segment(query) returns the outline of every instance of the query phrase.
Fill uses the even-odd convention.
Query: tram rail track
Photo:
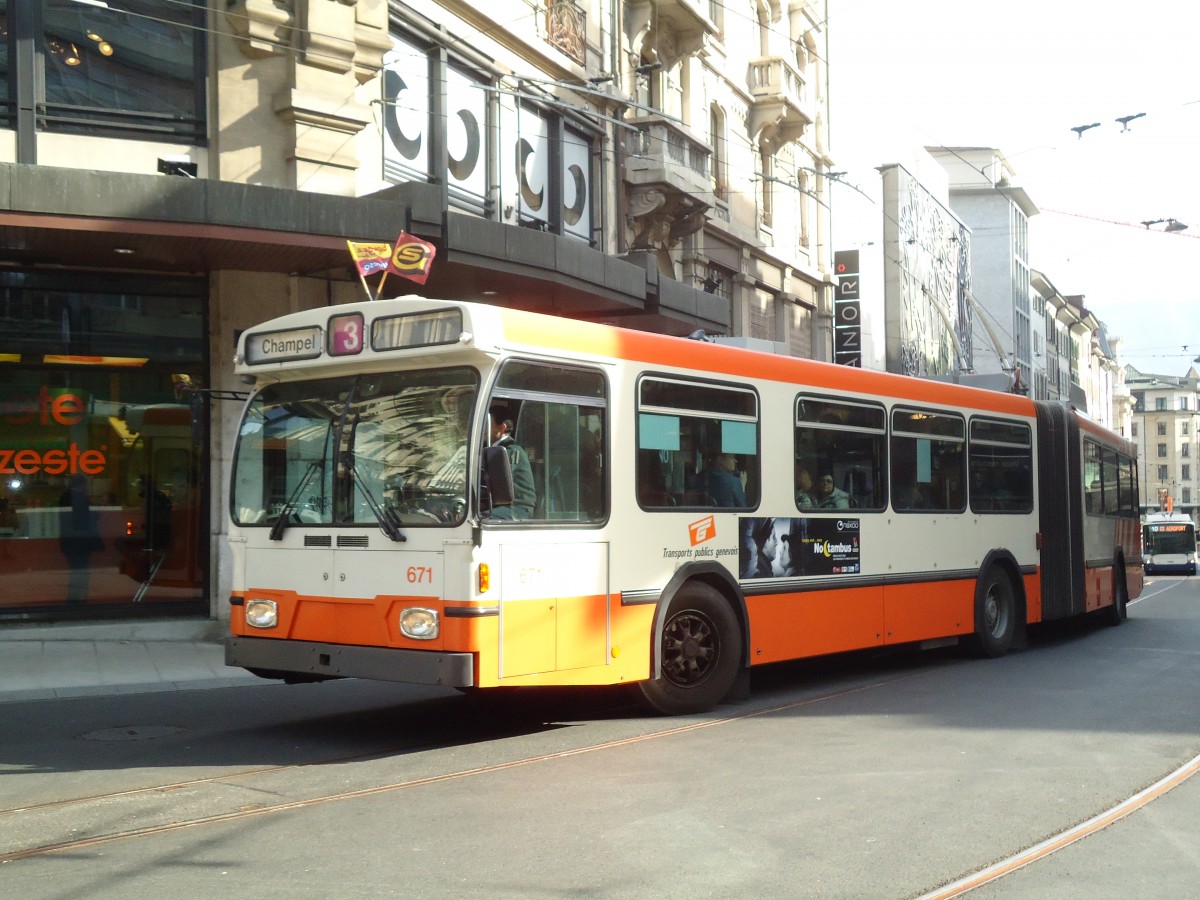
[[[673,737],[834,700],[921,676],[924,672],[905,673],[788,702],[736,712],[638,734],[545,753],[521,756],[498,762],[344,790],[268,802],[253,798],[285,795],[287,784],[280,781],[298,771],[318,766],[388,759],[396,750],[334,756],[318,760],[191,779],[0,810],[7,837],[0,837],[0,864],[90,848],[119,841],[144,838],[185,829],[209,826],[470,778]],[[154,818],[146,824],[72,837],[66,823],[107,819]],[[179,799],[191,791],[185,809],[217,805],[217,811],[180,816],[170,814],[180,807]],[[406,755],[434,751],[443,747],[442,742],[404,748]],[[12,835],[28,835],[13,843]],[[213,796],[197,796],[206,790]]]

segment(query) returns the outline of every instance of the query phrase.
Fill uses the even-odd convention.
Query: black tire
[[[1128,591],[1125,575],[1123,569],[1116,569],[1114,576],[1114,584],[1113,589],[1114,603],[1105,609],[1105,622],[1111,626],[1119,626],[1127,617]]]
[[[995,658],[1005,655],[1012,646],[1016,628],[1017,604],[1012,581],[1006,572],[998,566],[991,566],[977,583],[975,605],[975,644],[980,654],[986,657]]]
[[[701,583],[688,583],[682,587],[670,603],[658,641],[659,677],[638,684],[643,701],[656,711],[667,716],[707,712],[723,700],[733,686],[742,667],[742,638],[739,624],[729,604],[716,589]]]

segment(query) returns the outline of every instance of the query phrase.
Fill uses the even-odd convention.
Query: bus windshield
[[[472,369],[460,367],[407,372],[357,375],[268,385],[251,400],[241,423],[233,469],[232,513],[239,525],[382,525],[386,528],[461,524],[466,514],[468,439],[471,412],[478,392],[478,374]]]

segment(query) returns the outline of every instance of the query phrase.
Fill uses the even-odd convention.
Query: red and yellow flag
[[[436,252],[436,246],[402,231],[397,237],[387,267],[388,272],[407,278],[420,284],[424,284],[428,278]]]
[[[360,275],[365,276],[384,271],[388,266],[388,262],[392,254],[392,248],[390,244],[384,243],[371,243],[347,241],[350,252]]]

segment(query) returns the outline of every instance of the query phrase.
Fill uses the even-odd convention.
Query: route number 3
[[[363,348],[363,341],[364,321],[361,312],[331,317],[328,324],[329,342],[329,354],[335,356],[358,354]]]

